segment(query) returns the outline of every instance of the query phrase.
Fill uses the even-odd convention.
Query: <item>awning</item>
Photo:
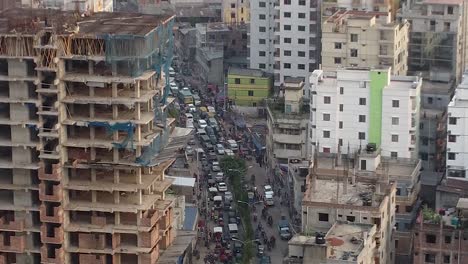
[[[173,183],[172,184],[173,186],[190,187],[195,187],[195,185],[196,179],[190,176],[186,177],[167,176],[164,176],[167,178],[174,179]]]

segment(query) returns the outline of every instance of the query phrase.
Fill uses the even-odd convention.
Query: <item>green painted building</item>
[[[228,74],[227,88],[228,90],[228,97],[231,102],[237,106],[247,106],[254,107],[261,106],[263,102],[270,94],[272,87],[272,77],[260,70],[235,68],[230,68]]]

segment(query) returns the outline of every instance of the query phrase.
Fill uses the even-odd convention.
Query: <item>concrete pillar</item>
[[[118,184],[119,182],[120,184],[120,171],[117,169],[115,169],[114,172],[114,183]]]

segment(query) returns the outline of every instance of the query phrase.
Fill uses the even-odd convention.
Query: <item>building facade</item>
[[[165,178],[165,171],[173,161],[174,150],[186,144],[184,140],[172,135],[176,132],[175,120],[167,117],[169,103],[164,74],[158,74],[156,70],[167,71],[171,62],[173,16],[149,16],[118,13],[96,13],[90,16],[73,16],[68,12],[40,9],[15,9],[0,14],[0,20],[8,22],[0,30],[0,75],[2,95],[0,123],[1,127],[0,168],[7,183],[1,186],[0,225],[0,263],[155,263],[163,252],[169,249],[177,235],[174,220],[174,200],[165,194],[173,181]],[[22,43],[16,47],[4,44],[9,41]],[[32,28],[23,27],[24,23],[38,25]],[[114,32],[128,32],[123,36]],[[141,25],[136,31],[134,23]],[[160,42],[149,41],[158,38]]]
[[[383,1],[377,0],[333,0],[331,1],[322,1],[322,8],[323,12],[322,13],[323,17],[327,17],[332,15],[339,10],[355,10],[381,12],[390,13],[393,19],[395,14],[399,7],[399,0],[387,0]]]
[[[391,67],[391,73],[394,75],[406,75],[407,67],[408,31],[409,27],[409,23],[405,21],[400,23],[392,22],[390,13],[380,12],[356,11],[338,11],[322,22],[322,47],[328,47],[322,50],[322,70],[327,72],[334,71],[339,68],[354,66],[355,67]]]
[[[465,74],[461,83],[456,87],[455,94],[448,106],[447,141],[447,156],[446,161],[447,169],[446,173],[447,177],[451,177],[463,180],[467,180],[468,176],[467,172],[468,168],[468,154],[466,151],[468,148],[468,143],[467,138],[468,132],[466,128],[466,122],[468,114],[468,75]]]
[[[310,105],[311,112],[310,121],[310,150],[312,151],[316,146],[320,146],[319,152],[332,153],[348,153],[348,149],[352,152],[365,148],[368,143],[374,144],[376,148],[381,148],[383,156],[388,157],[417,158],[418,153],[419,107],[421,80],[417,77],[391,76],[389,68],[373,69],[348,68],[337,71],[336,77],[328,77],[320,70],[315,71],[310,78],[310,94],[311,98]]]
[[[244,107],[259,107],[264,104],[265,99],[267,99],[270,94],[272,83],[271,77],[260,70],[246,69],[234,68],[230,68],[228,74],[227,87],[229,100],[233,102],[236,106]]]
[[[222,0],[222,21],[225,23],[250,23],[250,0]]]
[[[275,62],[274,52],[275,42],[274,43],[275,35],[275,31],[273,30],[275,26],[275,21],[277,18],[275,6],[276,1],[272,0],[251,0],[250,5],[251,19],[249,35],[249,46],[250,52],[249,57],[250,69],[259,69],[272,74],[274,71],[273,67]]]
[[[465,51],[466,9],[466,5],[463,0],[440,0],[436,1],[430,0],[423,1],[409,0],[402,4],[402,8],[398,12],[397,16],[400,20],[404,19],[410,22],[410,33],[408,55],[408,66],[410,75],[418,72],[422,72],[425,79],[448,82],[453,79],[457,83],[461,80],[461,76],[464,69]]]
[[[300,78],[307,82],[307,78],[312,71],[319,68],[320,60],[320,33],[321,15],[320,0],[314,0],[308,1],[302,0],[297,1],[278,1],[275,7],[276,12],[274,32],[275,36],[274,42],[275,44],[274,61],[275,59],[274,70],[274,86],[281,88],[285,83],[285,79],[289,77]]]
[[[292,159],[305,160],[309,158],[307,146],[308,119],[309,113],[307,105],[304,104],[302,99],[304,86],[303,78],[291,78],[286,80],[285,87],[285,97],[267,100],[267,118],[268,134],[266,143],[268,166],[276,173],[282,172],[279,168],[280,164],[288,164],[288,161]]]

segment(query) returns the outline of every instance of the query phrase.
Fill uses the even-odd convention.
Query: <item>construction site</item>
[[[40,9],[11,9],[0,13],[0,169],[2,173],[0,185],[0,263],[84,263],[88,264],[123,263],[155,263],[174,240],[177,231],[173,227],[173,200],[164,194],[173,181],[165,178],[165,170],[172,164],[175,151],[185,144],[188,137],[177,128],[173,119],[167,116],[167,108],[173,99],[168,97],[168,82],[164,77],[172,61],[172,30],[174,17],[119,13],[98,13],[87,16],[70,12]]]

